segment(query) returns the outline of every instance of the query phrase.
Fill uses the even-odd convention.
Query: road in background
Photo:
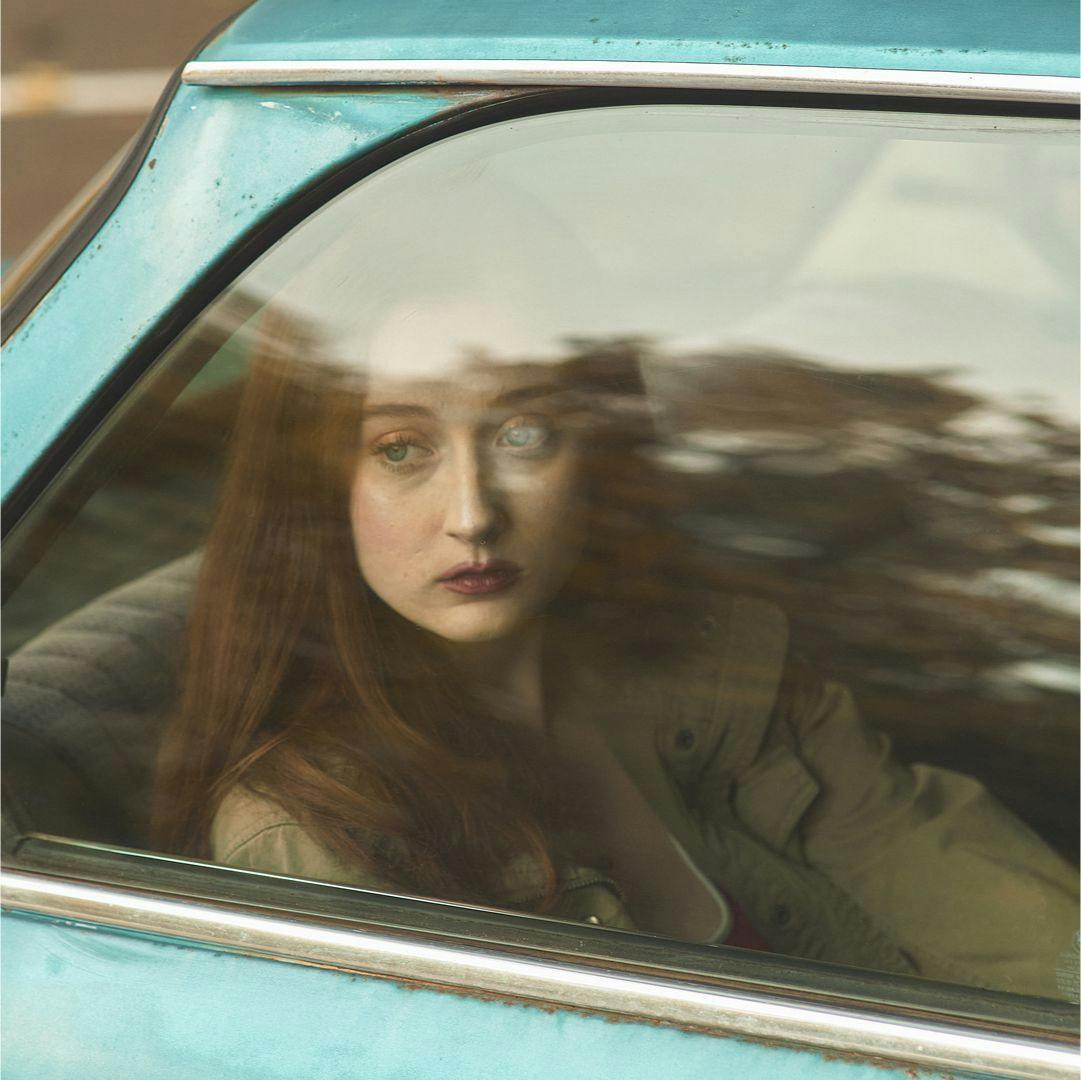
[[[140,128],[170,74],[202,37],[244,4],[242,0],[15,0],[6,0],[0,15],[2,80],[0,91],[0,131],[2,162],[0,255],[5,265],[18,256],[64,207]]]

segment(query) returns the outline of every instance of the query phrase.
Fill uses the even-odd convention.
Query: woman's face
[[[550,370],[491,366],[465,368],[457,377],[427,381],[376,379],[371,383],[364,411],[361,454],[351,487],[350,518],[359,567],[368,585],[391,608],[418,626],[453,642],[481,642],[505,637],[543,609],[563,583],[579,557],[582,535],[581,442],[575,425],[560,405],[562,388]]]

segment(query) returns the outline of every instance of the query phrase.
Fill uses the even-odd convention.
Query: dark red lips
[[[454,592],[465,595],[484,595],[499,592],[513,585],[521,573],[521,567],[512,562],[504,560],[493,560],[486,563],[463,563],[452,568],[438,579],[439,583]]]

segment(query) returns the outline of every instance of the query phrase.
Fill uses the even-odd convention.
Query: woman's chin
[[[454,610],[442,612],[440,617],[425,621],[424,628],[449,642],[463,644],[490,642],[510,636],[520,629],[528,617],[527,613],[519,610],[516,604],[508,611],[508,605],[485,603],[475,603],[462,606]]]

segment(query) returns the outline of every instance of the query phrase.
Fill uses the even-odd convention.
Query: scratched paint
[[[182,86],[171,106],[162,128],[131,188],[92,241],[9,341],[0,362],[6,398],[2,422],[3,492],[5,496],[119,363],[183,293],[190,289],[227,248],[314,178],[462,100],[432,93],[384,93],[368,98],[343,93],[249,92]]]
[[[218,952],[212,949],[9,913],[2,922],[4,1080],[115,1080],[119,1077],[161,1080],[326,1080],[341,1078],[432,1080],[596,1080],[599,1076],[632,1080],[700,1080],[705,1077],[737,1077],[744,1080],[907,1080],[913,1071],[824,1058],[818,1054],[654,1026],[408,988],[391,981]]]
[[[465,0],[435,4],[428,0],[353,0],[348,6],[329,0],[313,0],[300,6],[291,0],[261,0],[229,27],[199,58],[204,60],[375,59],[493,59],[626,60],[798,65],[1066,75],[1077,74],[1077,6],[1060,0],[1027,0],[1022,6],[978,0],[907,0],[902,5],[873,0],[817,0],[813,3],[794,3],[790,0],[737,0],[727,4],[696,0],[594,0],[509,4],[502,0]]]

